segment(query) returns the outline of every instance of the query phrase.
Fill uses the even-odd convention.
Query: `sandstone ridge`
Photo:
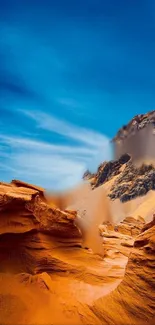
[[[76,225],[77,214],[76,210],[67,209],[63,211],[50,201],[47,200],[44,190],[34,185],[15,180],[10,183],[0,183],[0,308],[0,319],[3,324],[25,324],[29,325],[34,324],[68,324],[72,325],[87,324],[122,324],[131,325],[150,324],[154,316],[155,301],[154,296],[155,280],[154,276],[155,246],[155,219],[147,224],[142,217],[135,218],[128,217],[117,223],[113,221],[106,221],[100,225],[98,231],[101,236],[103,250],[102,257],[82,247],[83,240],[81,231]]]
[[[30,274],[34,274],[46,269],[51,271],[59,265],[59,260],[54,258],[51,253],[52,249],[55,247],[70,247],[75,246],[81,243],[81,235],[79,229],[74,224],[74,220],[76,216],[76,211],[62,211],[55,207],[50,206],[43,197],[43,190],[37,187],[21,182],[14,181],[9,184],[0,183],[0,257],[1,261],[0,266],[0,271],[6,271],[10,269],[15,272],[29,272]]]

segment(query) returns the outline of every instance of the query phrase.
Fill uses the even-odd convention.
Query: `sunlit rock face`
[[[0,319],[3,324],[17,325],[46,324],[64,324],[76,325],[90,324],[94,325],[101,324],[153,325],[152,320],[154,313],[154,229],[154,218],[149,224],[145,224],[145,220],[141,217],[135,218],[131,216],[119,222],[115,221],[111,216],[105,194],[108,187],[99,187],[93,190],[89,190],[82,194],[85,204],[81,200],[81,196],[78,191],[65,202],[69,202],[78,195],[77,205],[83,210],[84,205],[89,213],[83,216],[84,224],[78,223],[80,210],[68,209],[64,211],[55,206],[55,202],[48,202],[42,189],[23,182],[15,181],[9,184],[0,183]],[[92,251],[82,247],[83,240],[88,244],[87,248],[92,247]],[[98,227],[101,220],[103,225]],[[95,219],[91,220],[91,218],[94,214]]]
[[[81,236],[78,228],[73,224],[77,214],[76,211],[61,211],[59,208],[50,206],[43,195],[43,190],[37,187],[18,181],[8,184],[1,183],[0,186],[0,272],[10,272],[14,273],[27,272],[31,274],[35,274],[39,272],[47,270],[53,272],[56,268],[61,269],[60,264],[61,264],[63,270],[65,269],[65,263],[60,263],[59,257],[54,256],[52,253],[53,250],[64,248],[69,249],[81,243]]]
[[[154,270],[155,264],[155,218],[149,224],[145,225],[141,231],[141,233],[136,239],[134,243],[133,248],[130,255],[123,280],[119,286],[115,290],[105,297],[101,298],[94,303],[93,310],[96,315],[102,320],[102,324],[113,324],[117,325],[124,324],[129,325],[152,324],[155,316],[155,296],[154,292],[155,284]]]

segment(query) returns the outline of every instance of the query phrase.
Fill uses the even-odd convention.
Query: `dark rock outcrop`
[[[130,162],[126,164],[125,168],[117,179],[114,183],[111,189],[109,196],[111,199],[115,199],[119,198],[122,202],[125,202],[130,200],[139,196],[145,195],[149,190],[155,190],[155,167],[152,165],[143,165],[139,167],[134,166],[131,160]]]
[[[83,178],[83,180],[89,180],[91,179],[96,175],[92,173],[88,170],[84,173]]]
[[[122,202],[126,202],[139,196],[143,196],[144,195],[151,190],[155,190],[155,166],[152,164],[142,164],[139,166],[134,165],[131,158],[129,154],[124,154],[126,155],[121,156],[119,160],[107,162],[102,163],[98,168],[97,172],[93,178],[93,182],[90,182],[92,186],[92,190],[102,185],[111,180],[116,176],[117,177],[110,189],[108,196],[113,200],[118,199]]]
[[[120,168],[129,161],[131,157],[127,154],[124,155],[122,155],[119,160],[115,161],[106,162],[102,164],[98,167],[98,170],[95,177],[96,180],[94,184],[94,188],[99,186],[110,180],[113,177],[121,173]]]

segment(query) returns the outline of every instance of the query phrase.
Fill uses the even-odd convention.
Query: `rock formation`
[[[99,227],[100,234],[103,238],[104,257],[112,258],[115,259],[118,257],[126,256],[128,257],[134,244],[135,237],[139,235],[145,224],[145,220],[144,219],[140,217],[136,219],[132,217],[126,217],[124,220],[117,224],[116,225],[111,223],[104,223],[101,225]]]
[[[84,173],[83,178],[85,180],[89,180],[94,179],[92,178],[96,175],[92,173],[88,170]]]
[[[149,226],[145,226],[144,230],[136,239],[134,243],[134,247],[129,257],[129,260],[126,269],[124,278],[120,285],[111,293],[107,296],[96,301],[92,309],[97,316],[102,320],[102,324],[124,324],[128,325],[137,324],[153,324],[153,320],[155,316],[155,278],[154,274],[155,262],[155,227],[154,223],[147,225]]]
[[[151,190],[155,190],[155,166],[152,164],[141,164],[139,167],[132,163],[132,158],[127,154],[125,154],[119,158],[119,160],[107,162],[102,163],[99,167],[96,174],[94,174],[93,182],[91,182],[92,188],[93,189],[105,184],[109,181],[113,179],[114,181],[109,191],[108,196],[113,200],[118,199],[122,202],[126,202],[143,195],[147,194]],[[117,177],[114,179],[115,175]]]
[[[39,188],[30,186],[21,182],[17,183],[13,182],[10,184],[1,184],[0,187],[0,261],[0,271],[9,271],[10,269],[16,273],[21,272],[28,272],[32,274],[47,270],[52,272],[54,268],[59,268],[59,261],[52,256],[51,252],[54,247],[66,247],[75,246],[81,242],[81,236],[79,230],[74,224],[74,220],[76,216],[76,211],[68,211],[64,212],[50,206],[42,200],[43,192]]]
[[[76,325],[81,324],[141,324],[150,321],[154,314],[154,288],[155,284],[153,274],[155,247],[155,226],[153,221],[146,225],[142,217],[137,218],[129,217],[116,224],[107,220],[99,228],[99,232],[103,241],[103,253],[101,257],[90,252],[82,247],[81,230],[76,226],[77,212],[72,210],[62,211],[53,204],[48,202],[42,189],[23,182],[14,181],[9,184],[5,183],[0,183],[0,308],[0,319],[3,324],[59,324],[63,323]],[[128,257],[129,261],[125,270]]]
[[[103,184],[111,179],[115,176],[120,174],[122,166],[127,163],[130,159],[131,158],[128,154],[124,154],[126,155],[121,156],[119,160],[115,161],[105,162],[101,164],[98,168],[96,175],[94,173],[94,179],[95,177],[93,188],[97,187]]]
[[[111,193],[109,195],[111,199],[115,199],[118,198],[123,202],[130,200],[139,196],[145,195],[148,191],[153,190],[155,190],[155,167],[152,165],[144,165],[144,164],[139,167],[135,167],[132,163],[131,160],[126,166],[122,173],[121,173],[111,189]]]
[[[149,160],[155,163],[154,137],[155,135],[155,110],[146,114],[135,116],[127,125],[120,129],[112,141],[113,146],[114,150],[114,158],[117,160],[122,155],[126,153],[130,154],[134,163],[138,163],[141,162],[145,163]]]
[[[155,110],[154,110],[144,114],[140,114],[134,117],[128,124],[124,126],[119,130],[118,131],[116,135],[113,139],[113,141],[114,141],[126,138],[131,135],[132,135],[133,132],[139,131],[143,129],[150,124],[154,126],[155,120]]]

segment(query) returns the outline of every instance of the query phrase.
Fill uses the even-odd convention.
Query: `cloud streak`
[[[64,146],[53,146],[49,144],[45,143],[45,144],[39,142],[24,138],[23,139],[14,137],[10,138],[0,136],[0,145],[5,143],[6,146],[10,153],[9,155],[3,156],[3,163],[0,162],[0,171],[9,171],[13,173],[13,178],[19,178],[29,182],[38,184],[50,189],[57,190],[62,190],[66,188],[71,187],[77,184],[80,180],[84,171],[89,160],[92,156],[89,150],[88,155],[84,153],[83,148],[76,148],[72,148]],[[6,164],[4,160],[4,159],[6,159]]]
[[[84,128],[75,126],[72,124],[48,114],[44,113],[40,111],[18,110],[19,111],[23,114],[32,119],[36,122],[37,129],[38,128],[39,128],[47,130],[64,136],[72,139],[76,141],[84,143],[86,145],[91,146],[96,148],[100,147],[104,148],[104,146],[108,146],[109,142],[109,138],[97,132]]]
[[[50,189],[57,190],[62,190],[73,187],[79,183],[85,170],[92,165],[97,164],[102,160],[110,158],[110,152],[109,139],[100,133],[87,129],[75,126],[52,116],[41,112],[20,111],[20,113],[25,115],[27,118],[31,118],[34,122],[34,128],[41,128],[57,134],[63,135],[66,140],[63,144],[53,144],[48,142],[36,140],[29,137],[22,137],[4,134],[0,136],[0,147],[6,150],[2,160],[6,159],[8,167],[10,172],[13,172],[14,178],[21,178],[28,182],[32,182]],[[4,170],[5,166],[5,161],[0,166],[0,170]],[[70,144],[66,144],[68,139]]]

